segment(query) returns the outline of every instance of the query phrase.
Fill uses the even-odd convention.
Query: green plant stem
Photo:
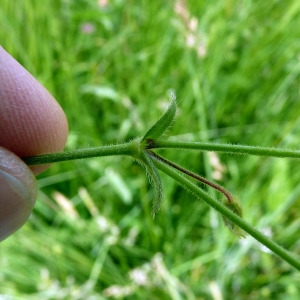
[[[153,156],[150,151],[149,155],[152,157],[157,168],[172,178],[176,181],[191,193],[201,199],[202,199],[209,205],[215,209],[225,217],[232,222],[238,226],[258,241],[264,245],[296,269],[300,271],[300,259],[295,257],[290,253],[279,245],[261,233],[256,229],[219,202],[215,199],[211,197],[200,188],[194,183],[155,156]]]
[[[239,145],[227,144],[223,144],[200,142],[192,142],[172,141],[152,140],[148,140],[148,144],[147,149],[169,148],[176,149],[185,149],[205,151],[215,151],[231,153],[240,154],[247,154],[252,155],[265,156],[293,158],[300,158],[300,150],[282,149],[273,148],[254,146]]]
[[[166,164],[195,179],[211,187],[220,192],[227,198],[228,202],[232,202],[232,195],[224,188],[219,185],[215,184],[215,183],[210,181],[203,177],[184,168],[178,165],[151,151],[147,151],[147,153],[151,154],[152,158],[153,156],[155,157]]]
[[[71,151],[59,152],[41,155],[28,157],[23,157],[22,159],[26,164],[30,165],[34,165],[45,164],[63,161],[95,157],[107,156],[126,155],[134,155],[139,147],[136,141],[132,141],[128,143],[107,146],[103,146],[91,148],[80,149]]]

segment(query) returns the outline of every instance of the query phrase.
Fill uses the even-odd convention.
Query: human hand
[[[12,234],[24,224],[28,218],[36,201],[37,187],[34,174],[38,174],[47,168],[48,165],[29,167],[19,158],[22,157],[54,152],[62,150],[65,145],[68,133],[68,125],[66,117],[62,109],[46,89],[12,57],[0,46],[0,241]]]

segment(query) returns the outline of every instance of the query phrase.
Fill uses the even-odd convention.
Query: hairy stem
[[[227,190],[220,186],[212,182],[201,176],[186,169],[166,159],[151,151],[147,151],[149,154],[151,156],[178,170],[183,173],[217,190],[223,194],[227,199],[230,202],[232,202],[232,196]]]
[[[196,150],[205,151],[215,151],[239,154],[245,154],[261,156],[265,156],[293,158],[300,158],[300,150],[285,149],[281,149],[265,147],[253,146],[240,145],[226,144],[210,143],[204,142],[193,142],[171,141],[154,140],[148,139],[147,149],[161,148],[184,149]]]
[[[34,165],[45,164],[63,161],[95,157],[107,156],[126,155],[134,155],[138,150],[138,145],[136,141],[132,141],[128,143],[106,146],[102,146],[91,148],[80,149],[71,151],[59,152],[28,157],[22,157],[24,162],[29,165]]]
[[[172,178],[185,188],[189,192],[201,199],[203,199],[207,204],[211,206],[215,209],[230,221],[238,226],[262,244],[264,245],[292,266],[298,270],[300,270],[300,259],[295,257],[289,252],[273,241],[261,233],[256,229],[230,210],[215,199],[211,197],[200,188],[194,183],[188,179],[161,160],[155,156],[152,156],[155,165],[163,172]]]

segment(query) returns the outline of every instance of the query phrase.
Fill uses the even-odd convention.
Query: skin
[[[29,217],[35,203],[37,190],[35,175],[40,173],[50,166],[47,165],[28,167],[19,157],[29,156],[60,151],[64,148],[67,139],[68,131],[68,125],[66,117],[60,106],[47,90],[27,71],[12,57],[0,46],[0,241],[6,238],[22,226]]]

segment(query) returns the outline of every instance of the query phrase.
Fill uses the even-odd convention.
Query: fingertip
[[[30,215],[35,204],[37,192],[37,186],[35,178],[32,172],[24,162],[18,157],[7,149],[0,147],[0,222],[0,241],[3,240],[20,228],[26,222]]]
[[[47,153],[61,151],[65,146],[68,134],[68,123],[65,113],[57,102],[52,96],[32,75],[0,46],[0,100],[1,104],[0,117],[0,145],[10,150],[20,157],[37,155]],[[37,166],[31,168],[35,174],[39,173],[49,166]]]

